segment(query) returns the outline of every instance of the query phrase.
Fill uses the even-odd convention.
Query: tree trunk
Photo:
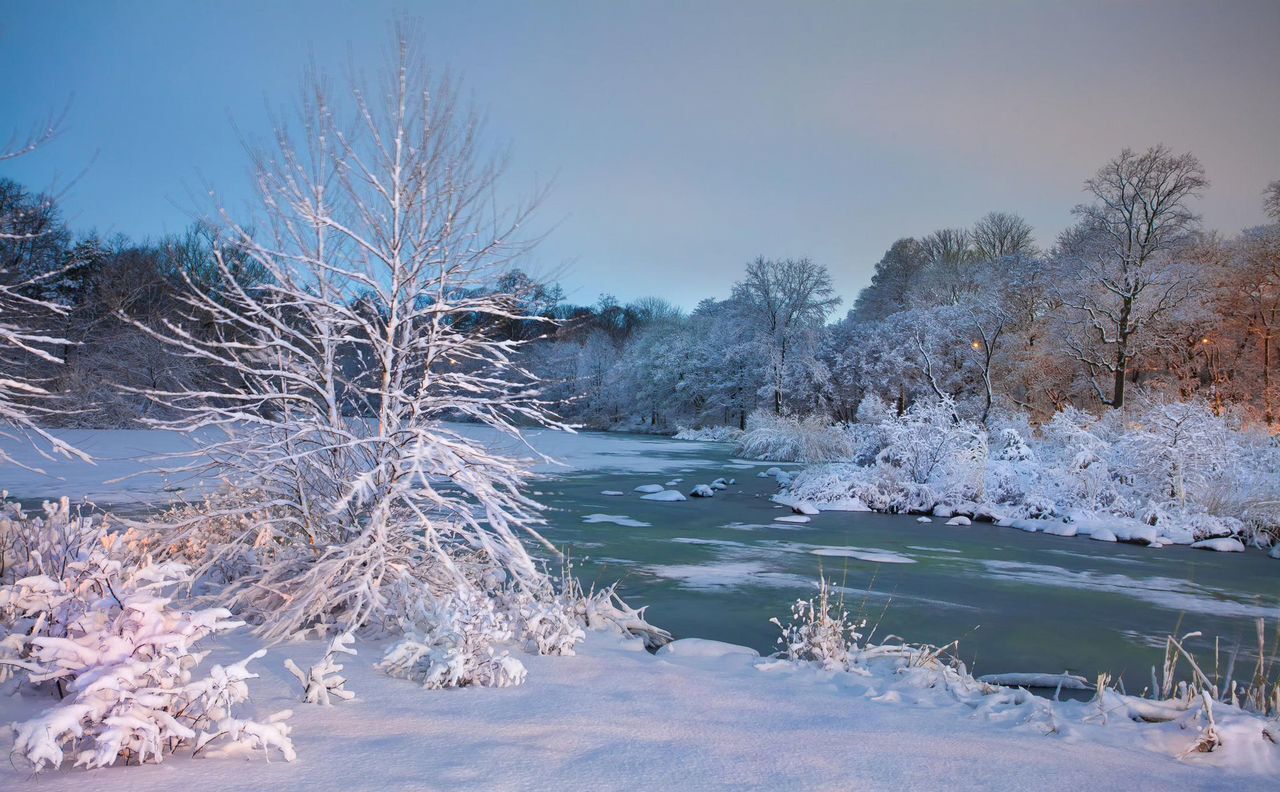
[[[1127,345],[1129,333],[1129,320],[1133,305],[1132,298],[1125,297],[1119,319],[1113,386],[1113,394],[1110,406],[1116,409],[1121,409],[1124,404],[1128,357],[1127,352]]]
[[[1274,423],[1275,418],[1270,390],[1270,333],[1268,328],[1262,335],[1262,373],[1264,413],[1265,422],[1269,427]]]

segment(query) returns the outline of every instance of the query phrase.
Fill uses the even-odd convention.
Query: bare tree
[[[939,229],[920,240],[928,262],[925,281],[933,294],[933,301],[938,304],[957,304],[963,295],[971,290],[972,265],[977,261],[969,232],[964,229]]]
[[[1275,223],[1280,223],[1280,178],[1270,183],[1264,191],[1264,209],[1268,215]]]
[[[827,269],[806,258],[776,261],[758,258],[748,265],[744,279],[734,286],[733,297],[753,323],[763,345],[763,354],[768,358],[769,382],[775,414],[781,414],[784,406],[794,347],[804,342],[804,336],[822,326],[829,314],[841,301],[836,295]]]
[[[970,235],[975,254],[982,261],[994,261],[1010,256],[1033,255],[1035,251],[1031,225],[1016,214],[1004,212],[990,212],[977,221]]]
[[[1081,219],[1082,236],[1069,255],[1080,288],[1064,291],[1064,303],[1077,312],[1085,337],[1070,344],[1071,353],[1087,368],[1097,397],[1105,404],[1118,409],[1124,406],[1126,378],[1141,334],[1188,296],[1189,284],[1171,268],[1170,254],[1190,238],[1200,219],[1187,205],[1209,185],[1201,165],[1193,154],[1176,155],[1160,144],[1140,154],[1126,148],[1085,183],[1085,189],[1094,196],[1094,203],[1078,205],[1074,211]],[[1110,379],[1108,391],[1097,383],[1098,374]]]
[[[213,511],[176,525],[180,535],[207,541],[205,522],[267,511],[266,526],[237,532],[205,561],[205,571],[258,547],[258,564],[226,590],[230,603],[257,617],[263,635],[276,640],[317,627],[401,629],[459,592],[484,591],[505,577],[527,587],[544,584],[519,535],[536,537],[536,505],[519,492],[528,465],[444,425],[446,419],[469,419],[519,442],[516,421],[550,424],[533,377],[512,358],[520,343],[485,331],[507,320],[534,319],[520,309],[520,298],[492,288],[529,243],[520,236],[533,204],[500,211],[490,200],[502,167],[481,155],[477,118],[460,107],[451,84],[430,79],[409,33],[398,27],[393,59],[370,90],[353,76],[348,103],[331,93],[322,75],[308,75],[297,125],[278,128],[273,149],[253,153],[260,208],[255,234],[223,212],[229,241],[265,277],[249,281],[224,248],[215,252],[217,291],[188,277],[187,317],[210,316],[213,328],[197,335],[180,319],[149,330],[181,353],[228,373],[214,386],[145,392],[180,417],[151,422],[205,439],[194,465],[213,464],[253,499],[215,503]]]

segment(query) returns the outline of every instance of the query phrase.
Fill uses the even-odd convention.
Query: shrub
[[[832,462],[852,459],[858,450],[852,437],[841,427],[820,416],[797,417],[788,415],[779,416],[766,411],[757,411],[748,418],[746,431],[739,441],[738,452],[751,458],[775,461],[788,461],[808,463]]]
[[[5,643],[5,652],[17,651],[18,657],[0,657],[0,663],[19,663],[34,686],[53,682],[67,697],[38,716],[15,726],[14,753],[30,761],[36,770],[61,766],[69,749],[76,765],[91,768],[123,762],[161,762],[165,756],[186,747],[198,752],[216,743],[218,748],[275,749],[290,762],[295,757],[284,710],[261,722],[233,718],[232,708],[248,697],[247,681],[258,676],[246,670],[247,663],[263,654],[260,650],[234,665],[214,665],[206,678],[192,678],[206,654],[193,648],[201,639],[242,626],[223,608],[177,611],[165,593],[188,581],[186,567],[173,563],[128,568],[99,549],[85,559],[68,563],[63,577],[32,576],[0,588],[0,610],[10,630],[22,641]]]

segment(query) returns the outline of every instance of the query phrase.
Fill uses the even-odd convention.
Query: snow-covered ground
[[[1195,733],[1133,724],[1114,714],[1110,726],[1059,723],[1060,733],[1047,734],[1043,721],[1012,709],[976,710],[938,689],[887,688],[881,679],[759,661],[751,651],[698,640],[681,641],[656,656],[609,633],[591,633],[576,657],[521,657],[529,668],[529,681],[517,688],[428,691],[374,670],[381,645],[358,644],[359,657],[345,659],[345,676],[357,699],[328,708],[299,703],[297,684],[281,665],[289,656],[305,667],[324,651],[321,642],[277,647],[250,667],[259,671],[246,712],[266,713],[291,706],[296,763],[260,757],[195,759],[175,755],[159,766],[52,771],[35,778],[7,762],[0,764],[0,789],[165,791],[240,790],[604,789],[792,788],[797,789],[1273,789],[1279,749],[1235,756],[1232,770],[1206,766],[1223,761],[1224,753],[1197,754],[1180,761],[1171,755],[1192,742]],[[0,720],[11,721],[48,702],[0,700]],[[212,659],[239,657],[253,646],[242,634]]]

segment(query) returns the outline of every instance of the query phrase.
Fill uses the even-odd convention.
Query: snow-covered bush
[[[1047,450],[1041,457],[1053,479],[1054,497],[1060,502],[1079,509],[1094,510],[1123,506],[1117,480],[1107,462],[1111,456],[1112,430],[1105,422],[1084,411],[1068,406],[1057,413],[1043,429]]]
[[[674,439],[681,440],[712,442],[739,442],[744,433],[736,427],[728,426],[710,426],[696,429],[683,427],[678,427],[678,431],[674,434]]]
[[[573,655],[577,644],[586,639],[582,621],[578,614],[575,598],[575,588],[562,586],[558,591],[549,587],[536,594],[523,589],[509,590],[499,597],[501,606],[509,616],[513,626],[516,639],[523,642],[525,650],[538,655]]]
[[[69,750],[75,765],[91,768],[114,764],[156,762],[179,750],[274,749],[290,762],[295,757],[284,710],[261,722],[233,718],[232,708],[248,698],[247,681],[256,677],[245,665],[263,654],[260,650],[232,666],[214,665],[205,678],[193,674],[207,653],[193,648],[201,639],[242,626],[226,609],[177,610],[168,595],[188,580],[188,570],[178,563],[144,564],[131,569],[99,549],[84,559],[68,563],[61,578],[36,574],[0,588],[0,612],[22,646],[6,645],[6,651],[19,650],[19,661],[31,685],[55,684],[66,697],[35,718],[15,725],[14,752],[39,769],[62,766]]]
[[[829,670],[848,670],[852,658],[862,637],[858,630],[865,626],[865,621],[856,621],[848,615],[842,599],[833,599],[831,588],[825,578],[820,578],[818,595],[808,599],[799,599],[792,605],[790,622],[784,624],[776,618],[769,620],[783,632],[777,642],[781,647],[779,655],[787,660],[814,662]]]
[[[1152,500],[1185,506],[1203,502],[1228,469],[1236,453],[1233,430],[1203,402],[1158,404],[1132,419],[1115,444],[1114,453],[1121,462],[1117,467],[1125,472],[1135,488],[1149,494]]]
[[[437,606],[437,611],[428,622],[431,626],[423,631],[410,631],[387,651],[379,667],[389,675],[414,680],[431,689],[469,686],[504,687],[522,684],[527,674],[525,666],[501,646],[516,637],[509,617],[495,606],[495,599],[480,592],[461,592]]]
[[[351,645],[354,641],[354,635],[349,632],[333,637],[322,659],[308,668],[306,673],[289,658],[284,661],[285,668],[296,678],[303,687],[303,702],[331,706],[331,698],[337,698],[344,701],[354,698],[355,693],[345,688],[345,677],[339,676],[344,666],[337,662],[335,655],[340,654],[356,655],[357,651]]]
[[[891,416],[880,425],[884,444],[878,456],[879,463],[897,470],[910,482],[921,484],[945,482],[972,483],[982,480],[979,472],[985,464],[987,456],[987,443],[985,433],[978,425],[958,418],[953,404],[946,400],[923,400],[915,404],[901,416]]]
[[[168,507],[155,523],[131,523],[116,539],[114,547],[117,552],[135,560],[149,557],[180,562],[196,570],[199,584],[205,587],[217,587],[257,573],[288,549],[288,543],[276,534],[274,527],[287,516],[285,512],[264,505],[264,493],[237,487],[223,486],[193,503],[181,503]]]
[[[25,513],[16,502],[5,501],[0,492],[0,584],[10,583],[29,576],[43,574],[58,578],[64,574],[68,563],[82,558],[94,549],[101,547],[102,527],[72,507],[67,497],[44,503],[42,516]]]
[[[738,452],[746,457],[774,461],[787,461],[811,463],[831,462],[852,459],[857,449],[852,439],[843,428],[818,415],[803,416],[779,415],[762,410],[754,413],[747,419],[747,429],[738,442]]]

